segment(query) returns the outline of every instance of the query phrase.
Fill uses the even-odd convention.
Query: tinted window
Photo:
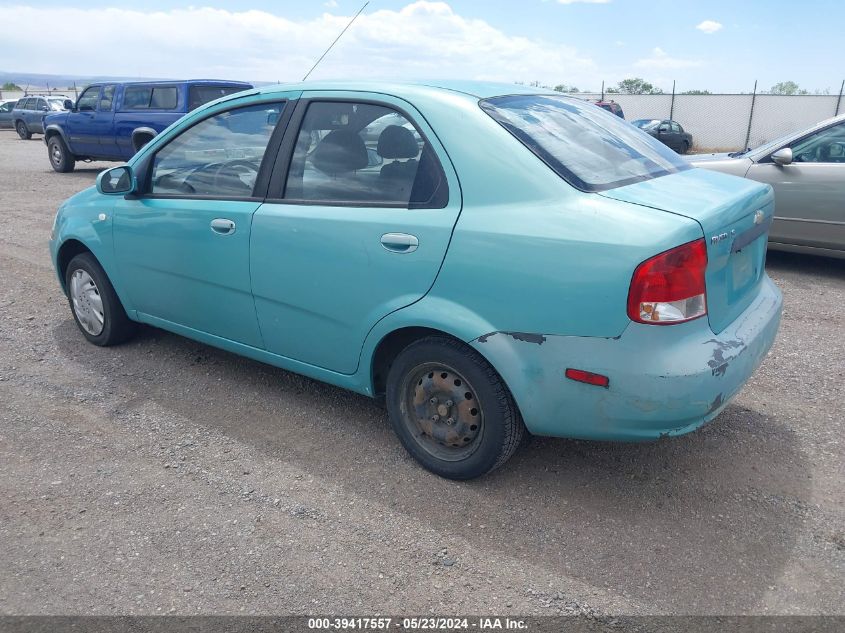
[[[40,111],[47,109],[47,101],[44,99],[37,99],[35,109],[39,110]]]
[[[149,107],[152,91],[151,86],[127,86],[124,92],[123,109],[145,109]]]
[[[87,88],[81,95],[77,104],[77,109],[80,111],[91,111],[95,110],[99,96],[100,86]]]
[[[565,97],[541,95],[515,95],[482,100],[481,107],[557,173],[575,187],[587,191],[597,191],[645,180],[691,168],[688,164],[665,146],[617,117],[609,114],[589,103]]]
[[[30,110],[31,110],[35,109],[35,105],[36,99],[32,98],[29,98],[24,102],[23,109]]]
[[[342,102],[316,102],[309,105],[299,131],[286,182],[285,198],[329,204],[356,204],[364,207],[368,203],[403,207],[416,206],[445,207],[446,190],[442,170],[432,150],[412,123],[400,113],[386,106]]]
[[[680,127],[677,123],[672,122],[672,132],[675,133],[679,133],[682,131]]]
[[[104,87],[99,103],[99,111],[110,111],[112,107],[116,85],[110,85]]]
[[[228,111],[203,120],[189,128],[158,151],[154,159],[151,181],[151,193],[193,196],[247,197],[251,196],[266,147],[283,108],[283,103],[257,105]]]
[[[189,87],[189,103],[188,110],[192,110],[213,100],[247,89],[245,86],[211,86],[193,85]]]
[[[0,112],[8,112],[12,110],[15,105],[15,102],[9,102],[0,106]]]
[[[176,86],[168,86],[166,87],[154,87],[152,91],[150,106],[150,108],[159,109],[174,109],[177,107],[178,99],[178,90]]]

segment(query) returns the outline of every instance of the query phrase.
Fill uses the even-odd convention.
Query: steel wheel
[[[75,269],[70,278],[70,296],[74,312],[81,327],[90,335],[97,336],[104,330],[105,317],[102,298],[96,284],[91,276],[87,271],[80,269]]]
[[[50,157],[55,167],[58,168],[62,165],[63,155],[61,144],[57,142],[50,142]]]
[[[438,363],[426,363],[416,367],[406,375],[402,385],[403,401],[401,420],[423,449],[436,458],[447,461],[464,461],[478,449],[484,431],[483,412],[474,388],[464,377],[451,367]]]

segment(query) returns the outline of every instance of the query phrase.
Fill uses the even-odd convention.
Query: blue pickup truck
[[[188,112],[208,102],[227,95],[253,88],[251,84],[241,82],[212,80],[110,83],[92,84],[85,89],[74,104],[68,100],[66,112],[45,115],[43,123],[44,137],[51,165],[56,172],[72,172],[77,160],[126,161],[155,136]]]

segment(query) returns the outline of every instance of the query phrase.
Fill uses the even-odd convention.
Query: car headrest
[[[406,159],[416,157],[419,152],[419,148],[415,139],[412,131],[402,126],[396,125],[390,125],[383,130],[378,138],[377,152],[381,157],[389,159]]]
[[[316,148],[311,158],[312,163],[317,170],[329,175],[334,175],[353,171],[367,167],[368,163],[368,153],[363,140],[359,135],[349,130],[333,130],[323,138]]]

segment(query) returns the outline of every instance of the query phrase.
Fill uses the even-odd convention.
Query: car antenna
[[[367,0],[340,33],[305,75],[301,81],[305,81],[312,72],[349,28],[370,2]]]

